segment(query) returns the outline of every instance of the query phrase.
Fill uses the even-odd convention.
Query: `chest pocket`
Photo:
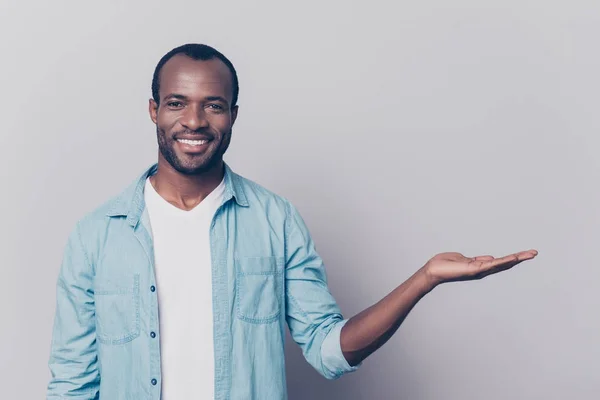
[[[139,274],[133,274],[114,281],[99,282],[95,288],[96,328],[96,336],[99,343],[114,345],[122,344],[132,341],[140,335],[140,299]]]
[[[235,258],[236,282],[236,307],[237,317],[246,322],[257,324],[265,324],[273,322],[279,319],[283,303],[283,272],[284,262],[283,258],[271,257],[254,257],[250,258]]]

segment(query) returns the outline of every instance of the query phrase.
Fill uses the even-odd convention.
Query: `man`
[[[282,399],[287,398],[284,361],[285,323],[309,363],[323,376],[332,380],[354,369],[393,335],[411,309],[426,294],[443,282],[477,279],[509,268],[538,255],[534,249],[495,259],[490,256],[469,258],[455,252],[436,255],[406,281],[379,302],[348,320],[343,318],[327,287],[324,267],[299,212],[285,199],[234,173],[223,161],[238,113],[238,82],[235,68],[225,56],[207,45],[189,44],[172,50],[159,61],[154,74],[149,111],[156,128],[159,147],[158,163],[141,174],[129,188],[78,222],[68,241],[57,284],[57,304],[50,361],[52,377],[47,390],[47,399],[245,399]]]

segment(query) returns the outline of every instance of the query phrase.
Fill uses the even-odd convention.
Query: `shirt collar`
[[[142,214],[145,208],[144,193],[144,188],[147,178],[155,174],[158,168],[157,163],[147,169],[114,200],[114,204],[106,214],[110,217],[125,216],[132,227],[139,223]],[[242,177],[234,173],[225,162],[225,170],[224,177],[225,189],[223,199],[224,202],[234,199],[239,206],[248,207],[248,201],[243,189]]]

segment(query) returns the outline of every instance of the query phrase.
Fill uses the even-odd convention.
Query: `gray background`
[[[393,339],[364,363],[360,371],[334,382],[324,381],[304,362],[295,343],[287,346],[290,399],[442,399],[446,400],[565,399],[600,399],[600,335],[597,252],[600,229],[599,148],[599,66],[600,4],[596,1],[493,1],[359,2],[219,2],[215,1],[71,2],[55,1],[0,3],[0,73],[2,220],[0,299],[0,376],[2,399],[38,399],[44,397],[57,274],[66,237],[77,219],[118,192],[157,157],[155,130],[147,114],[152,69],[163,53],[184,42],[204,42],[219,48],[236,64],[241,82],[240,113],[227,159],[235,170],[291,199],[304,215],[327,266],[330,287],[348,317],[379,300],[439,251],[500,255],[533,247],[541,251],[538,258],[513,270],[478,282],[449,284],[438,288],[420,302]]]

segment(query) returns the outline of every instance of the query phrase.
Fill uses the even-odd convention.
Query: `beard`
[[[195,132],[184,131],[168,134],[157,126],[157,137],[159,150],[164,159],[178,172],[185,175],[199,175],[207,172],[218,166],[223,161],[223,156],[228,148],[231,136],[231,127],[227,132],[212,133],[208,134],[211,138],[205,151],[200,154],[194,155],[181,153],[176,150],[177,142],[174,137],[179,134],[190,134],[191,137]]]

